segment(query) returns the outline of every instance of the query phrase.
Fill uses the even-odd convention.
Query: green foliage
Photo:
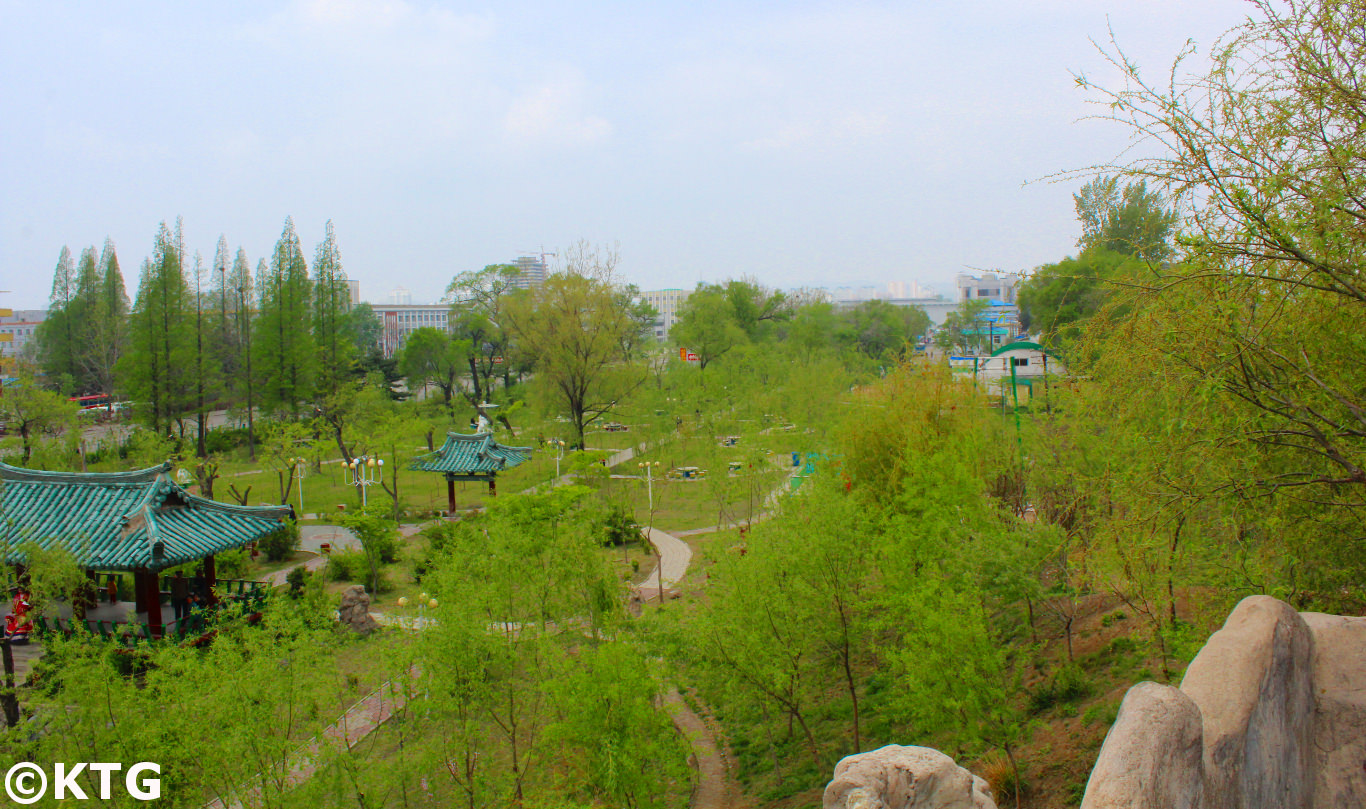
[[[253,324],[252,344],[254,371],[261,380],[260,392],[262,405],[290,414],[297,420],[302,402],[313,397],[317,377],[318,356],[311,323],[313,311],[313,286],[292,219],[287,218],[267,272],[256,280],[260,311]]]
[[[174,235],[163,221],[157,233],[152,257],[143,263],[137,296],[129,322],[129,348],[118,364],[118,376],[129,398],[138,403],[136,414],[155,433],[161,433],[191,408],[194,375],[185,371],[195,367],[195,346],[192,319],[194,305],[184,268],[184,248],[181,242],[179,221]]]
[[[218,579],[242,579],[246,577],[251,567],[251,558],[249,552],[243,548],[239,548],[218,553],[215,557],[215,572]]]
[[[287,521],[282,527],[258,539],[258,547],[265,555],[268,561],[273,562],[281,561],[287,558],[300,546],[300,533],[298,524],[294,521]]]
[[[1149,264],[1161,263],[1171,255],[1173,231],[1178,217],[1162,194],[1149,191],[1145,179],[1119,185],[1120,177],[1115,175],[1100,175],[1083,186],[1079,193],[1074,195],[1078,219],[1082,225],[1082,235],[1077,244],[1086,252],[1097,249],[1127,255]]]
[[[613,504],[605,509],[600,517],[597,530],[602,538],[603,544],[615,547],[630,543],[643,541],[641,526],[636,523],[630,509],[621,505]]]
[[[1020,287],[1017,299],[1023,326],[1039,335],[1047,345],[1065,347],[1077,341],[1089,320],[1099,312],[1115,291],[1117,283],[1136,280],[1143,269],[1143,264],[1127,254],[1096,247],[1072,258],[1038,268]]]
[[[389,516],[389,510],[385,505],[377,503],[367,508],[345,514],[340,520],[341,524],[352,532],[362,545],[361,553],[367,569],[366,583],[371,593],[379,592],[381,583],[380,566],[396,561],[400,545],[398,526]]]

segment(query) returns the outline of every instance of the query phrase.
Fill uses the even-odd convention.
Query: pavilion
[[[170,477],[171,463],[145,469],[115,473],[69,473],[31,470],[0,463],[0,562],[17,566],[25,563],[25,547],[32,543],[43,549],[64,546],[87,571],[125,571],[133,573],[136,613],[145,613],[148,631],[154,638],[163,634],[158,571],[201,560],[207,587],[215,584],[214,554],[243,547],[280,528],[294,514],[291,506],[243,506],[221,503],[189,493]]]
[[[487,481],[490,495],[496,496],[496,476],[499,471],[515,467],[528,459],[532,451],[531,447],[511,447],[498,444],[490,432],[467,435],[449,432],[441,449],[418,457],[408,465],[411,470],[443,473],[447,483],[448,499],[448,513],[453,516],[456,508],[455,482]]]

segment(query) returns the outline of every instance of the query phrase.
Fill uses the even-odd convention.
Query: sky
[[[43,308],[59,253],[114,240],[131,296],[160,222],[183,217],[187,249],[211,260],[220,235],[255,261],[269,256],[289,215],[309,255],[333,221],[346,272],[375,303],[402,285],[417,303],[438,301],[454,274],[545,250],[552,269],[580,241],[617,251],[623,277],[644,289],[681,288],[746,276],[775,288],[912,282],[950,292],[957,272],[1028,270],[1073,253],[1079,230],[1071,197],[1083,180],[1048,182],[1050,175],[1111,162],[1128,146],[1128,132],[1099,120],[1073,75],[1117,83],[1096,46],[1114,37],[1145,71],[1161,76],[1189,38],[1202,52],[1251,10],[1239,0],[991,0],[872,2],[426,2],[422,0],[304,0],[275,3],[28,3],[0,0],[0,290],[0,307]]]

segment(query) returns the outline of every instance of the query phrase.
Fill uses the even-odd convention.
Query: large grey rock
[[[1200,711],[1189,697],[1177,688],[1146,682],[1131,688],[1124,698],[1115,722],[1108,733],[1098,760],[1091,774],[1081,809],[1201,809],[1204,790],[1202,770],[1202,723]]]
[[[1315,756],[1314,809],[1336,809],[1340,807],[1366,807],[1366,618],[1337,616],[1314,613],[1301,613],[1314,639],[1313,679],[1315,687],[1316,713],[1313,742]]]
[[[1303,619],[1288,604],[1267,596],[1252,596],[1241,600],[1221,629],[1212,636],[1188,668],[1181,687],[1199,708],[1203,720],[1204,768],[1206,783],[1205,809],[1310,809],[1313,794],[1312,749],[1314,706],[1312,678],[1313,639]]]
[[[1296,612],[1288,605],[1263,595],[1244,599],[1193,660],[1179,690],[1144,683],[1131,690],[1105,742],[1087,788],[1082,809],[1146,809],[1167,805],[1195,809],[1337,809],[1366,806],[1366,619]],[[1193,763],[1193,722],[1198,722],[1199,767]]]
[[[879,749],[843,758],[836,766],[833,779],[824,792],[822,809],[997,809],[986,782],[958,765],[948,756],[932,748],[890,745]]]
[[[378,629],[378,625],[369,614],[371,600],[364,587],[359,585],[353,585],[343,592],[338,612],[338,619],[344,625],[361,634],[367,634]]]

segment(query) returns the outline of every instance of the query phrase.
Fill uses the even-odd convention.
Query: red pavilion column
[[[145,612],[149,634],[156,639],[164,634],[164,626],[162,620],[159,585],[157,573],[144,568],[134,570],[134,587],[137,601],[136,608],[139,612]]]
[[[455,482],[453,478],[448,477],[446,481],[447,483],[448,505],[448,516],[454,518],[456,510]]]

